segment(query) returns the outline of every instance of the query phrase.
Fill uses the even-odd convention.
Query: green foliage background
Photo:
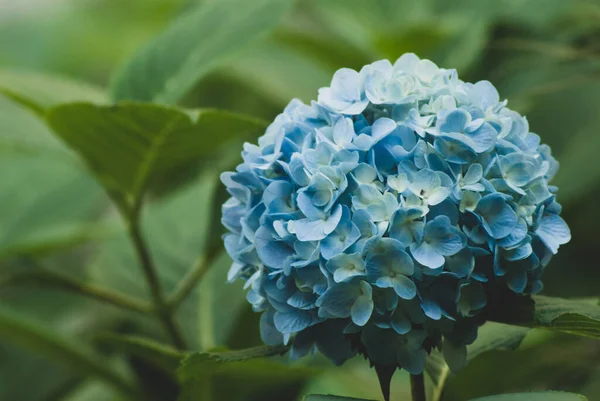
[[[600,314],[594,306],[600,293],[598,247],[600,164],[596,157],[600,143],[600,2],[590,0],[97,0],[0,1],[0,401],[169,400],[294,401],[313,393],[381,399],[375,373],[359,357],[338,369],[319,356],[290,364],[285,357],[247,359],[277,354],[282,350],[227,351],[259,346],[258,321],[246,303],[240,283],[225,284],[229,260],[221,251],[218,207],[223,198],[217,174],[238,162],[242,140],[253,140],[293,96],[309,102],[339,67],[358,67],[381,58],[395,59],[408,50],[448,68],[458,68],[462,80],[492,80],[512,108],[528,116],[531,128],[549,144],[562,166],[554,182],[574,237],[546,269],[544,296],[587,299],[580,304],[568,304],[551,316],[540,315],[518,324],[555,330],[527,329],[492,322],[483,329],[481,344],[470,350],[470,365],[454,376],[432,356],[428,393],[431,400],[458,401],[511,392],[554,390],[581,393],[591,401],[600,401],[600,341]],[[136,238],[143,238],[151,252],[165,305],[171,307],[189,350],[204,352],[188,355],[171,347],[162,310],[150,317],[152,296],[138,261]],[[394,376],[392,400],[409,399],[408,377],[403,372]]]

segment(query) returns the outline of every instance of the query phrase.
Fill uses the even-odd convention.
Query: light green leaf
[[[87,348],[76,339],[58,335],[49,328],[40,326],[36,323],[4,308],[0,308],[0,339],[16,345],[27,350],[84,373],[98,377],[122,392],[126,394],[132,394],[136,391],[115,372],[104,365],[101,356],[95,354],[92,350]]]
[[[135,356],[146,361],[160,369],[168,375],[174,375],[181,361],[186,355],[171,347],[146,338],[133,336],[128,336],[113,334],[105,334],[97,337],[97,341],[101,344],[106,345],[119,351],[126,354]]]
[[[594,338],[600,339],[600,307],[597,303],[597,300],[591,301],[570,300],[544,296],[533,296],[532,299],[523,297],[516,300],[514,304],[503,305],[501,309],[493,311],[492,319],[500,322],[535,328],[540,328]]]
[[[270,39],[235,60],[224,72],[244,85],[253,89],[271,98],[279,104],[286,105],[292,98],[298,98],[306,102],[317,98],[317,92],[320,87],[328,85],[335,70],[322,65],[320,61],[297,51],[287,44],[273,39]]]
[[[192,118],[190,114],[176,109],[147,104],[124,104],[106,107],[83,103],[75,103],[59,106],[48,111],[47,118],[55,133],[80,154],[119,206],[129,214],[138,211],[145,192],[156,183],[164,183],[166,177],[193,162],[205,160],[212,155],[217,147],[231,140],[260,132],[266,126],[262,121],[228,112],[208,109],[194,112],[197,117]]]
[[[110,229],[101,223],[94,223],[91,219],[107,201],[99,185],[84,170],[75,155],[54,136],[34,113],[0,94],[0,183],[0,197],[3,206],[0,212],[0,258],[5,258],[16,254],[45,253],[74,246],[95,239],[99,236],[110,235]]]
[[[488,322],[479,329],[477,340],[472,344],[467,347],[467,363],[484,353],[491,351],[502,350],[514,350],[520,345],[529,330],[528,328],[513,326],[492,322]],[[432,383],[430,401],[440,401],[447,381],[451,374],[450,369],[444,360],[442,354],[438,351],[434,351],[427,357],[426,371]]]
[[[61,77],[33,72],[16,71],[8,70],[0,70],[0,92],[5,92],[12,96],[18,97],[23,101],[33,102],[33,108],[38,107],[44,108],[53,106],[63,103],[79,101],[91,102],[100,104],[107,103],[108,99],[104,90],[87,83],[75,81]]]
[[[161,103],[175,103],[192,88],[205,75],[228,60],[242,49],[275,27],[293,2],[289,0],[222,0],[208,2],[183,16],[141,50],[122,70],[114,80],[112,91],[114,100],[134,100],[153,101]]]
[[[355,398],[341,397],[330,395],[309,395],[305,397],[304,397],[303,401],[370,401],[368,400]]]
[[[22,237],[15,243],[9,243],[0,249],[0,261],[15,256],[42,256],[65,249],[70,249],[83,244],[100,241],[116,235],[121,231],[121,227],[110,221],[105,222],[101,221],[88,223],[84,222],[69,222],[48,227],[41,227],[37,231],[24,232]]]
[[[504,394],[478,398],[470,401],[585,401],[588,399],[581,395],[572,393],[549,391],[547,392],[539,392],[511,394]]]

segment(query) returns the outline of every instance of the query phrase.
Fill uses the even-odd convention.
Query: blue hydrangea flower
[[[560,216],[561,208],[556,199],[556,188],[548,184],[559,167],[547,146],[540,143],[540,137],[530,131],[526,118],[509,109],[492,84],[484,80],[474,84],[462,82],[455,71],[439,67],[408,53],[393,63],[382,59],[359,70],[342,69],[335,73],[330,86],[319,90],[318,100],[308,105],[293,99],[254,145],[245,143],[241,163],[234,172],[223,173],[222,180],[232,197],[224,204],[222,221],[228,232],[224,237],[225,248],[233,261],[228,280],[244,279],[253,310],[261,312],[260,333],[266,344],[290,344],[294,359],[318,350],[337,364],[361,352],[376,366],[399,367],[415,374],[423,372],[426,354],[433,348],[441,349],[451,369],[458,369],[466,360],[466,346],[477,338],[477,327],[484,321],[488,300],[504,293],[529,294],[541,291],[543,270],[560,246],[570,241],[569,228]]]

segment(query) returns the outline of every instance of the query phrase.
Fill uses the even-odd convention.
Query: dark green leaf
[[[170,346],[145,338],[133,336],[128,336],[112,334],[105,334],[97,337],[97,341],[102,344],[107,345],[123,353],[137,357],[146,361],[159,368],[168,375],[174,375],[178,367],[185,355]]]
[[[178,371],[179,380],[183,383],[190,380],[216,373],[221,369],[228,369],[227,364],[247,361],[256,358],[263,358],[282,354],[286,352],[288,348],[284,346],[261,346],[242,350],[213,353],[209,352],[201,353],[193,353],[184,358]]]
[[[147,104],[126,104],[104,107],[83,103],[76,103],[59,106],[50,110],[47,117],[56,134],[81,155],[116,202],[129,214],[138,211],[144,192],[156,182],[163,182],[167,176],[188,163],[208,158],[218,146],[232,139],[259,132],[265,125],[261,121],[227,112],[207,109],[192,113],[198,117],[193,119],[190,114],[176,109]]]
[[[472,344],[467,347],[467,362],[471,361],[480,355],[486,352],[498,350],[514,350],[520,345],[529,330],[528,328],[513,326],[492,322],[488,322],[479,329],[477,340]],[[440,401],[447,381],[451,374],[450,369],[444,360],[442,354],[438,351],[434,351],[427,357],[426,371],[432,383],[431,401]]]
[[[449,379],[444,394],[444,400],[467,400],[494,394],[525,392],[535,390],[551,390],[577,392],[581,393],[581,387],[585,383],[600,360],[600,341],[541,330],[533,330],[519,349],[509,352],[488,352],[475,359],[457,375]]]
[[[532,299],[521,297],[515,300],[512,305],[504,305],[493,312],[493,320],[501,322],[535,328],[540,328],[600,339],[600,307],[597,302],[573,300],[542,296],[533,296]]]
[[[341,397],[330,395],[308,395],[302,400],[305,401],[370,401],[368,400],[361,399],[355,398]]]
[[[76,339],[72,338],[62,337],[54,333],[48,328],[40,326],[7,309],[0,308],[0,339],[16,345],[29,351],[45,357],[74,369],[99,378],[123,392],[129,394],[134,392],[129,384],[115,372],[107,367],[102,362],[102,358],[91,350],[87,348]]]
[[[478,398],[470,401],[585,401],[588,399],[581,395],[570,393],[549,391],[551,392],[543,392],[511,394],[505,394]]]
[[[115,78],[113,86],[113,96],[115,100],[134,100],[153,101],[161,103],[175,103],[193,87],[203,76],[229,59],[233,55],[275,27],[292,3],[291,0],[221,0],[206,2],[193,11],[183,16],[139,52],[123,69]]]
[[[304,367],[290,367],[281,362],[264,358],[281,354],[287,350],[285,346],[273,347],[263,346],[243,350],[215,353],[195,353],[190,355],[183,360],[178,375],[183,387],[181,400],[205,401],[216,398],[237,401],[267,398],[281,400],[294,400],[297,393],[308,379],[320,371]]]

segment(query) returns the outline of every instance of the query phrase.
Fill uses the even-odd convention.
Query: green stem
[[[423,374],[416,375],[410,375],[411,391],[412,397],[412,401],[426,401],[424,378]]]
[[[153,260],[143,238],[140,227],[138,218],[130,218],[128,227],[129,233],[131,238],[150,290],[154,305],[154,310],[157,316],[161,321],[167,333],[176,347],[181,350],[185,350],[186,346],[185,341],[181,332],[175,321],[172,310],[167,303],[164,296]]]
[[[54,286],[107,303],[142,314],[149,314],[153,312],[151,306],[135,298],[112,291],[90,283],[85,283],[66,275],[41,268],[33,272],[18,274],[5,280],[8,283],[33,282],[39,285],[49,285]]]
[[[208,270],[211,261],[208,260],[204,257],[200,257],[196,262],[192,268],[180,282],[169,298],[168,302],[169,306],[175,309],[187,298],[196,285],[204,276]]]

